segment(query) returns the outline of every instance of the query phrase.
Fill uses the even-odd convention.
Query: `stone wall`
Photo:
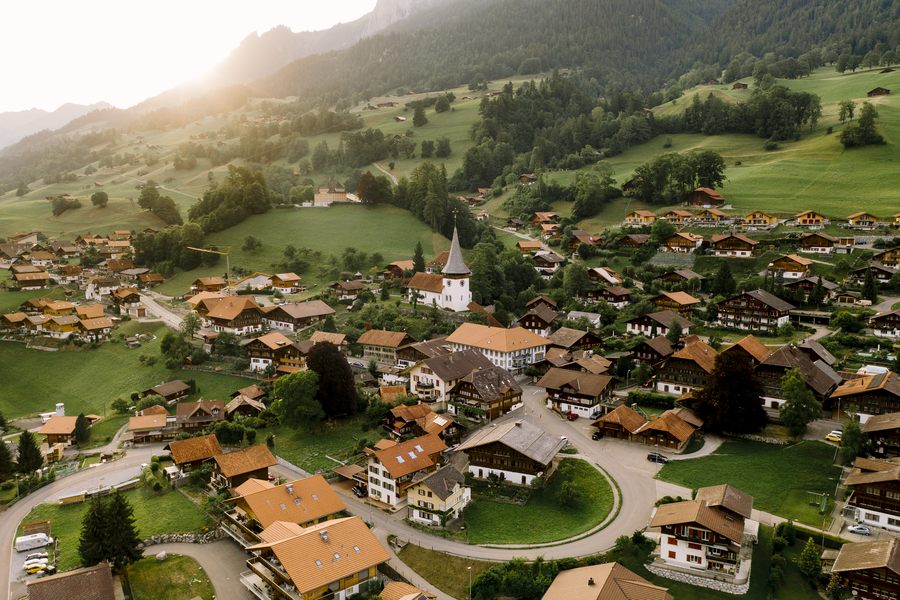
[[[197,543],[201,544],[210,543],[222,538],[225,535],[219,529],[215,529],[203,534],[173,534],[152,536],[144,540],[137,548],[144,548],[159,544],[172,543]]]
[[[749,589],[749,572],[747,582],[743,584],[737,585],[720,581],[706,577],[697,576],[657,566],[658,565],[650,564],[645,567],[651,572],[658,576],[696,586],[700,586],[735,595],[743,595],[747,593]]]

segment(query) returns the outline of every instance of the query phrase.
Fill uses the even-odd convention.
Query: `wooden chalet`
[[[873,262],[894,268],[900,267],[900,247],[894,247],[875,254],[872,258]]]
[[[794,290],[802,290],[805,299],[808,298],[810,292],[814,289],[818,282],[818,277],[806,277],[785,284],[785,287]],[[826,279],[822,278],[822,287],[825,294],[825,298],[826,302],[834,296],[840,288],[840,286]]]
[[[685,210],[671,210],[660,217],[671,223],[677,225],[684,225],[690,222],[693,217],[693,213]]]
[[[868,212],[857,212],[847,217],[849,225],[854,229],[869,230],[875,229],[879,225],[879,221],[878,217]]]
[[[763,227],[768,228],[777,225],[778,221],[777,218],[762,211],[756,210],[744,216],[743,221],[743,225],[750,227]]]
[[[671,311],[685,318],[689,318],[695,306],[701,303],[701,300],[695,298],[684,292],[662,292],[661,294],[648,300],[662,311]]]
[[[406,498],[406,491],[413,483],[414,478],[418,475],[434,472],[440,464],[441,452],[447,450],[447,446],[437,434],[429,434],[398,443],[388,440],[381,441],[373,448],[366,448],[364,452],[368,455],[367,465],[369,474],[368,483],[368,496],[392,506],[396,505]]]
[[[900,539],[886,538],[877,540],[843,544],[830,571],[839,575],[841,587],[850,591],[854,598],[865,600],[884,600],[900,596]],[[895,522],[897,517],[891,517]],[[891,508],[895,507],[891,502]],[[883,486],[872,486],[876,488]]]
[[[694,327],[695,324],[676,313],[667,310],[648,314],[640,317],[633,318],[626,322],[626,331],[633,334],[653,336],[654,328],[657,335],[666,335],[673,321],[677,321],[681,325],[684,336],[688,334],[690,328]]]
[[[837,242],[837,238],[823,233],[814,232],[801,235],[799,246],[799,251],[803,252],[823,254],[829,254],[833,252]]]
[[[696,428],[677,415],[674,410],[670,409],[657,418],[652,418],[631,434],[630,439],[650,446],[675,450],[680,450],[684,448],[695,432]]]
[[[741,82],[737,82],[732,85],[732,90],[744,90],[749,88],[748,84]]]
[[[722,350],[719,354],[739,354],[744,356],[749,359],[754,366],[759,364],[771,355],[772,351],[751,334]]]
[[[559,215],[554,212],[535,212],[528,219],[531,224],[537,227],[543,224],[557,223],[559,220]]]
[[[723,326],[754,331],[763,331],[774,332],[779,326],[789,323],[789,311],[796,307],[763,290],[759,289],[752,291],[746,292],[725,300],[718,305],[719,312],[718,319],[719,324]]]
[[[547,395],[547,406],[564,414],[574,414],[584,417],[591,417],[597,410],[599,404],[613,392],[615,380],[607,375],[598,375],[566,369],[556,368],[550,368],[535,385],[544,388]]]
[[[634,249],[644,247],[650,240],[650,234],[627,234],[620,240],[619,245],[620,248],[632,248]]]
[[[196,402],[179,403],[176,408],[176,416],[175,423],[182,431],[193,432],[202,431],[211,424],[225,420],[226,416],[225,406],[223,402],[218,400],[214,401],[205,401],[201,400]]]
[[[451,347],[444,336],[442,337],[411,344],[403,347],[397,351],[398,363],[403,366],[411,366],[421,361],[440,356],[445,356],[451,354]]]
[[[612,269],[608,267],[596,267],[588,269],[588,276],[592,283],[604,285],[619,285],[623,283],[624,279]]]
[[[821,214],[812,210],[808,210],[795,215],[795,224],[799,227],[820,228],[826,223],[827,219]]]
[[[873,330],[874,335],[880,337],[888,337],[893,338],[900,337],[900,310],[894,310],[877,313],[869,319],[869,325]]]
[[[450,391],[450,397],[453,402],[475,407],[484,411],[487,419],[495,419],[509,412],[515,407],[521,404],[523,390],[512,375],[506,369],[495,366],[474,371],[462,378],[458,382]],[[455,407],[451,404],[450,411],[455,413]]]
[[[153,388],[143,391],[141,397],[145,398],[152,395],[157,395],[166,400],[169,405],[173,404],[178,401],[187,397],[190,391],[190,386],[179,380],[176,380],[158,385]]]
[[[709,208],[703,210],[696,215],[695,219],[695,223],[700,226],[709,226],[716,227],[722,224],[727,219],[727,215],[723,212],[714,208]]]
[[[894,412],[869,417],[862,427],[862,431],[875,445],[878,458],[900,457],[900,412]],[[897,506],[897,511],[900,515],[900,506]]]
[[[535,253],[533,256],[535,268],[541,275],[545,279],[550,279],[561,267],[565,259],[554,253],[549,251],[541,251]]]
[[[565,446],[567,442],[535,425],[521,420],[507,422],[493,427],[484,427],[477,431],[456,448],[455,452],[464,452],[468,458],[470,470],[476,478],[485,479],[491,475],[502,476],[505,482],[516,485],[529,485],[534,478],[548,474],[554,457]]]
[[[247,335],[262,330],[263,310],[252,296],[229,296],[221,300],[210,309],[205,318],[216,332],[226,331],[240,335]]]
[[[895,412],[900,403],[900,376],[892,372],[868,375],[845,381],[831,394],[832,404],[836,415],[840,415],[840,406],[852,403],[857,407],[857,413],[860,418],[860,422],[864,423],[872,416]]]
[[[403,438],[410,435],[416,437],[432,434],[437,434],[448,448],[461,442],[462,427],[448,414],[440,415],[434,412],[430,405],[425,403],[421,403],[413,406],[399,405],[394,407],[384,416],[383,428],[390,437],[398,442]]]
[[[517,249],[525,255],[529,255],[541,250],[543,246],[542,242],[538,241],[522,240],[516,243]]]
[[[713,235],[711,238],[711,248],[713,255],[720,257],[750,258],[757,253],[757,247],[759,242],[751,239],[741,234],[727,234],[723,235]]]
[[[271,276],[270,286],[286,294],[293,294],[301,291],[300,277],[293,273],[282,273]]]
[[[877,87],[867,93],[867,97],[873,97],[889,95],[891,90],[881,87]]]
[[[600,417],[592,423],[592,426],[597,427],[604,437],[627,440],[631,439],[631,435],[646,423],[646,419],[631,408],[625,405],[621,405],[610,412]]]
[[[191,291],[195,293],[204,292],[219,292],[224,289],[227,285],[223,278],[219,277],[206,277],[202,278],[199,278],[192,283],[191,287]]]
[[[543,304],[537,304],[529,310],[529,312],[518,320],[518,324],[525,329],[529,331],[545,337],[549,335],[551,328],[560,315],[556,312],[548,308]]]
[[[693,271],[685,269],[681,269],[661,274],[653,278],[656,281],[663,281],[669,283],[686,283],[694,279],[695,279],[701,282],[705,280],[705,277]]]
[[[42,426],[36,434],[45,436],[44,441],[51,446],[58,443],[65,444],[74,443],[75,439],[74,434],[77,416],[64,416],[54,415],[47,421]]]
[[[660,249],[665,252],[684,253],[692,253],[703,244],[704,237],[694,234],[685,232],[679,232],[667,237],[660,246]]]
[[[251,371],[263,371],[271,365],[277,367],[292,367],[300,369],[305,365],[308,356],[315,343],[310,340],[294,342],[277,331],[274,331],[250,340],[245,347]]]
[[[772,261],[768,266],[768,274],[774,276],[780,272],[785,280],[794,279],[800,279],[806,277],[809,272],[809,267],[813,261],[798,256],[794,254],[788,254],[780,257]]]
[[[568,351],[581,350],[592,350],[602,347],[602,340],[596,335],[590,332],[582,331],[565,327],[561,327],[548,336],[552,346],[564,349]]]
[[[355,300],[360,291],[367,289],[365,284],[360,281],[339,281],[331,284],[330,288],[335,295],[340,299],[344,299]]]
[[[587,300],[592,303],[595,303],[602,300],[615,308],[621,309],[625,307],[630,303],[631,293],[628,289],[620,286],[611,286],[594,290],[588,290],[586,293]]]
[[[368,330],[359,338],[358,343],[363,346],[363,356],[366,361],[373,359],[380,364],[393,365],[398,363],[398,351],[405,347],[416,343],[416,340],[404,332],[395,332],[379,330]]]
[[[404,273],[408,271],[410,272],[414,271],[414,260],[403,260],[401,261],[396,261],[391,263],[386,266],[383,274],[385,279],[390,279],[395,277],[400,279],[404,279]]]
[[[771,354],[756,367],[755,374],[763,389],[763,403],[768,408],[777,409],[785,402],[782,386],[783,378],[789,370],[795,369],[799,371],[807,388],[813,393],[817,401],[824,404],[841,380],[830,368],[825,371],[816,366],[810,358],[792,344],[786,344]]]
[[[237,417],[247,418],[248,417],[257,417],[266,407],[262,401],[241,395],[237,395],[225,405],[226,419],[233,422]]]
[[[623,223],[623,226],[630,227],[641,227],[647,225],[651,225],[659,217],[651,211],[643,210],[639,210],[635,211],[632,211],[627,214]]]
[[[212,457],[211,484],[217,487],[230,489],[237,487],[244,483],[249,479],[253,479],[261,481],[267,481],[269,472],[268,468],[277,464],[276,460],[265,444],[236,450],[226,453],[220,453]]]
[[[169,451],[175,465],[182,473],[187,473],[197,468],[204,462],[223,452],[215,435],[207,435],[178,441],[172,441],[163,448]]]
[[[645,340],[641,342],[632,349],[632,353],[635,358],[646,362],[653,366],[673,354],[678,348],[664,336],[657,336],[657,337]]]
[[[656,368],[656,385],[657,391],[667,393],[686,393],[704,387],[713,368],[717,352],[705,343],[698,339],[686,345],[658,364]]]
[[[592,247],[598,247],[602,245],[604,240],[600,235],[594,234],[593,235],[581,230],[575,230],[571,232],[573,237],[568,247],[573,251],[578,249],[582,243]]]
[[[525,308],[529,311],[538,307],[538,306],[542,305],[551,310],[556,311],[557,309],[557,303],[550,297],[544,294],[540,294],[526,303]]]
[[[698,188],[685,194],[680,200],[691,206],[710,206],[714,207],[723,205],[727,201],[717,192],[710,188]]]
[[[884,284],[888,283],[890,280],[900,269],[894,268],[879,264],[875,263],[858,269],[851,270],[848,276],[849,279],[860,284],[864,282],[866,275],[870,272],[877,283]]]
[[[285,330],[292,332],[298,331],[323,320],[328,316],[335,314],[335,310],[319,299],[307,302],[297,303],[289,303],[263,308],[263,320],[269,328]]]

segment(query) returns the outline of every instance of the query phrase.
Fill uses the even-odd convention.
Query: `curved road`
[[[151,557],[163,551],[171,555],[177,554],[187,556],[197,561],[206,573],[215,590],[215,596],[217,600],[246,600],[249,596],[247,589],[240,581],[240,573],[250,570],[246,563],[248,557],[246,552],[242,549],[229,537],[210,544],[178,543],[168,543],[151,546],[145,549],[144,556]]]

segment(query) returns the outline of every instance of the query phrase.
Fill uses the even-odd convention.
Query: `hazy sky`
[[[160,92],[202,75],[223,59],[248,35],[255,31],[261,34],[280,23],[296,31],[326,29],[337,23],[353,21],[374,8],[376,0],[262,0],[238,2],[233,0],[147,0],[140,2],[93,0],[86,2],[62,1],[4,0],[0,14],[5,25],[0,41],[0,112],[25,110],[34,107],[52,111],[64,103],[92,104],[103,100],[121,108],[127,108]]]

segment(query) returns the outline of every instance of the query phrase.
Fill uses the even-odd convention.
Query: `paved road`
[[[144,552],[144,556],[154,556],[164,550],[168,554],[178,554],[190,557],[197,561],[204,570],[214,586],[216,600],[246,600],[251,597],[246,587],[240,583],[240,573],[250,570],[246,563],[248,554],[229,538],[209,544],[177,543],[160,544],[148,547]]]
[[[176,330],[180,328],[182,316],[176,313],[167,307],[156,301],[147,295],[141,294],[141,301],[150,313],[158,317],[168,326]]]
[[[372,164],[380,171],[389,177],[396,186],[398,182],[396,177],[387,170],[380,166],[377,161]]]

